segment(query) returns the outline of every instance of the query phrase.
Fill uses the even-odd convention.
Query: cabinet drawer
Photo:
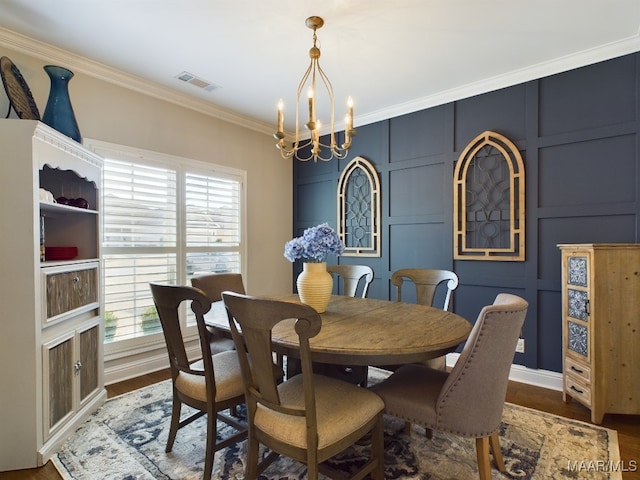
[[[590,376],[590,367],[582,362],[577,361],[567,356],[565,359],[565,374],[569,374],[575,377],[579,377],[582,381],[589,385],[590,385],[591,381]]]
[[[591,406],[591,391],[590,387],[584,385],[578,381],[570,375],[565,375],[564,384],[565,382],[565,392],[572,397],[578,400],[586,406],[589,407]]]
[[[47,323],[62,319],[80,312],[90,310],[98,306],[99,279],[98,262],[92,262],[84,264],[77,264],[65,267],[55,267],[43,269],[43,317]]]

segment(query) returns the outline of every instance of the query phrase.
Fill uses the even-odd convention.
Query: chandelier
[[[348,111],[345,117],[345,136],[344,143],[339,146],[336,141],[335,136],[334,107],[334,95],[331,83],[319,64],[319,60],[321,53],[316,44],[317,40],[316,30],[324,26],[324,20],[317,16],[311,16],[305,20],[305,25],[313,31],[313,45],[309,51],[310,63],[299,84],[296,97],[296,123],[295,138],[290,143],[285,139],[284,126],[284,105],[281,99],[278,104],[277,125],[277,131],[273,136],[278,140],[276,145],[284,159],[294,157],[301,161],[316,160],[328,161],[334,158],[342,159],[346,157],[351,144],[351,139],[357,133],[353,127],[353,102],[350,96],[347,103]],[[328,96],[330,109],[330,125],[329,144],[322,143],[320,139],[322,125],[316,114],[316,101],[319,92],[315,89],[318,76],[325,88]],[[308,113],[308,121],[304,124],[310,137],[301,139],[301,130],[299,126],[300,97],[306,85],[307,89]],[[324,149],[328,149],[328,153],[323,156]]]

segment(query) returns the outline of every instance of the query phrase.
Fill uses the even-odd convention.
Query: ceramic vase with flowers
[[[301,302],[311,306],[319,313],[323,313],[326,309],[330,299],[333,288],[333,279],[326,267],[326,255],[340,255],[345,251],[345,246],[333,228],[326,223],[306,229],[302,236],[294,238],[285,244],[284,256],[290,261],[303,260],[303,270],[297,278],[297,285],[298,293]]]

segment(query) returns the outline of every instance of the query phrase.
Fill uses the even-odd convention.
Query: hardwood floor
[[[506,400],[509,402],[566,417],[590,423],[590,411],[577,402],[563,403],[561,392],[554,391],[520,383],[510,382]],[[640,415],[616,415],[606,414],[602,426],[610,429],[617,430],[621,456],[624,468],[631,471],[623,471],[623,480],[640,480]],[[108,386],[107,390],[109,398],[170,378],[169,370],[164,370]],[[62,480],[54,466],[49,462],[41,468],[0,473],[0,480]],[[595,462],[601,459],[583,458],[575,461]]]

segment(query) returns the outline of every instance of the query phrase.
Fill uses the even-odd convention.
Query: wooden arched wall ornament
[[[380,212],[381,208],[380,185],[378,174],[372,163],[362,157],[358,156],[351,160],[343,170],[338,181],[337,198],[338,234],[346,247],[343,256],[375,257],[381,256],[380,241],[381,237]]]
[[[454,175],[454,259],[508,261],[525,261],[525,173],[523,160],[517,147],[507,138],[495,132],[486,131],[472,140],[461,154],[456,165]]]

